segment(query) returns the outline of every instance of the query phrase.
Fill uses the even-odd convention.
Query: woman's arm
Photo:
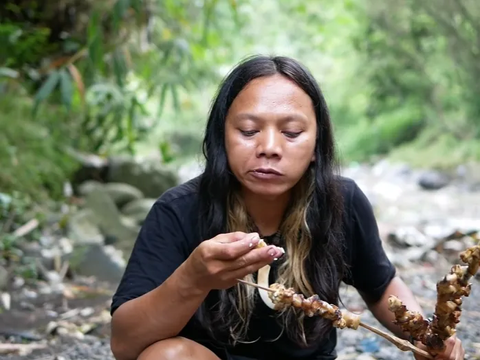
[[[416,300],[412,292],[400,277],[395,276],[386,288],[384,293],[381,297],[380,300],[374,303],[370,302],[364,297],[366,303],[369,309],[379,322],[397,336],[404,339],[408,339],[408,334],[405,334],[401,329],[401,327],[393,323],[395,316],[388,308],[388,299],[390,295],[394,295],[398,297],[409,310],[418,312],[425,317],[425,315],[421,307]]]
[[[158,287],[142,296],[129,301],[120,306],[113,314],[112,320],[111,348],[116,360],[135,360],[146,347],[157,341],[176,336],[188,322],[208,294],[208,291],[199,290],[190,283],[182,265]]]
[[[112,317],[111,328],[111,350],[117,360],[135,360],[144,349],[155,342],[170,337],[175,336],[183,329],[209,292],[197,290],[198,286],[193,286],[186,264],[189,255],[184,249],[191,246],[189,238],[184,234],[182,227],[190,225],[182,223],[178,215],[179,205],[174,202],[161,199],[155,203],[147,216],[136,241],[123,276],[113,297],[111,308]]]

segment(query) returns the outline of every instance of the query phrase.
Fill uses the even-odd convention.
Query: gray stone
[[[137,188],[143,193],[145,197],[153,198],[157,198],[162,195],[165,191],[174,186],[178,185],[179,181],[178,176],[175,171],[169,168],[158,159],[145,159],[141,160],[128,157],[111,157],[108,175],[108,182],[116,182],[129,184]]]
[[[133,220],[121,215],[115,204],[108,194],[99,189],[98,189],[91,192],[86,199],[86,205],[93,213],[95,217],[97,225],[104,236],[109,238],[111,243],[119,243],[127,248],[132,248],[138,234],[139,228]]]
[[[79,165],[78,169],[72,176],[72,185],[76,194],[78,191],[78,186],[89,180],[93,180],[101,182],[105,182],[106,175],[108,170],[108,159],[92,154],[84,154],[71,149],[67,150],[73,158],[77,160]]]
[[[89,194],[90,192],[103,186],[103,184],[97,181],[93,180],[87,180],[78,186],[78,194],[81,196],[85,196]]]
[[[179,182],[182,183],[186,182],[196,177],[202,173],[204,169],[205,165],[201,162],[197,161],[194,161],[187,163],[180,166],[179,171],[178,169]]]
[[[431,171],[426,171],[421,174],[418,180],[418,185],[422,188],[426,190],[437,190],[442,188],[448,185],[450,181],[449,176],[443,173],[437,171],[429,170]]]
[[[115,183],[111,182],[113,183],[108,183],[103,186],[104,191],[111,197],[114,202],[119,208],[128,203],[132,201],[140,199],[144,197],[143,193],[138,189],[132,185],[121,183]]]
[[[68,235],[74,242],[83,244],[86,243],[103,243],[104,238],[98,226],[98,220],[95,213],[92,209],[87,208],[81,209],[71,215],[68,224]]]
[[[142,224],[151,209],[156,201],[156,199],[146,198],[134,200],[126,204],[121,210],[122,214],[134,220],[138,224]]]
[[[0,265],[0,291],[2,291],[6,289],[8,285],[8,272],[4,267]]]
[[[80,246],[74,249],[74,251],[66,257],[69,261],[71,269],[74,273],[83,276],[94,276],[101,281],[106,281],[114,283],[118,283],[123,275],[126,264],[120,253],[111,246],[107,245],[93,244],[87,244],[89,245]]]
[[[433,239],[427,236],[415,227],[411,226],[399,227],[396,231],[389,234],[388,240],[392,242],[401,247],[433,247],[435,243]]]
[[[448,240],[450,241],[446,241],[443,245],[443,249],[447,251],[459,252],[464,250],[466,248],[465,244],[461,241],[457,240]]]

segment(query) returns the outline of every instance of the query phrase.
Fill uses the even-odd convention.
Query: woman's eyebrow
[[[285,123],[297,121],[305,122],[307,119],[305,115],[299,113],[297,114],[290,114],[282,116],[280,114],[279,120],[280,122]],[[258,115],[250,113],[241,113],[235,116],[235,120],[239,121],[246,120],[251,120],[255,122],[260,122],[265,121],[265,117]]]

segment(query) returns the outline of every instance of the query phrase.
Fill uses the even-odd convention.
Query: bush
[[[54,198],[61,198],[63,191],[63,183],[79,165],[63,151],[72,140],[65,131],[68,120],[62,112],[53,110],[49,107],[41,111],[36,121],[32,121],[31,113],[32,101],[18,96],[9,96],[1,95],[0,100],[0,144],[0,162],[2,166],[0,173],[0,188],[2,192],[7,193],[17,191],[29,196],[35,200],[44,199],[48,197]]]

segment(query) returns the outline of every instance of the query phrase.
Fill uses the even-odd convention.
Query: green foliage
[[[135,151],[135,145],[148,134],[148,129],[156,125],[166,104],[172,104],[178,112],[181,106],[179,99],[182,91],[190,91],[208,80],[215,79],[218,75],[211,61],[215,57],[210,54],[208,46],[222,43],[223,30],[231,30],[235,28],[236,1],[220,3],[214,0],[205,2],[175,1],[117,0],[110,3],[73,0],[63,4],[53,4],[45,0],[35,1],[23,0],[20,4],[10,1],[0,12],[7,22],[0,30],[0,34],[14,50],[4,58],[0,57],[0,66],[21,72],[19,81],[34,97],[33,116],[37,115],[40,106],[46,103],[63,105],[66,110],[75,113],[79,132],[84,137],[75,139],[75,146],[87,151],[106,153],[113,151]],[[45,51],[38,53],[30,45],[34,41]],[[30,5],[31,12],[25,15],[21,9]],[[29,31],[23,37],[20,29],[26,26]],[[66,13],[76,13],[75,18],[64,17]],[[217,18],[222,20],[222,30],[218,26]],[[31,57],[21,56],[26,51]]]
[[[366,161],[379,155],[420,159],[428,164],[462,162],[462,157],[473,159],[480,156],[475,145],[480,136],[480,61],[480,3],[469,0],[439,0],[434,3],[420,0],[375,0],[305,1],[298,3],[286,0],[255,2],[248,0],[234,1],[115,0],[111,1],[71,0],[59,3],[46,0],[8,0],[0,8],[0,40],[4,45],[0,52],[0,96],[11,101],[0,102],[0,124],[9,124],[0,139],[8,145],[0,149],[0,160],[8,165],[0,178],[0,184],[8,190],[19,188],[32,195],[48,191],[60,197],[61,183],[76,165],[63,152],[68,148],[105,155],[115,152],[159,151],[166,163],[201,152],[201,135],[211,99],[220,80],[235,62],[253,53],[278,54],[296,57],[308,66],[319,81],[329,106],[344,161]],[[423,151],[429,156],[412,156]],[[434,150],[444,155],[434,157]],[[459,151],[447,150],[456,146]]]
[[[217,63],[231,57],[228,50],[232,45],[225,41],[239,24],[236,1],[221,2],[210,0],[202,2],[152,0],[115,0],[111,2],[72,0],[58,3],[45,0],[8,0],[0,6],[0,40],[5,51],[0,51],[0,123],[2,127],[0,157],[3,167],[0,177],[0,187],[7,192],[17,190],[41,200],[47,194],[56,198],[61,197],[63,183],[78,165],[64,152],[71,149],[106,155],[115,152],[135,152],[138,147],[166,115],[174,116],[183,108],[188,94],[218,81],[220,75],[217,68]],[[165,161],[170,162],[176,154],[168,140],[163,136],[154,146],[163,153]],[[210,51],[213,45],[219,51]]]
[[[459,164],[466,164],[472,162],[478,162],[480,158],[480,142],[475,139],[460,141],[450,133],[439,134],[437,130],[427,129],[413,141],[402,145],[392,150],[389,157],[394,161],[405,161],[415,167],[424,167],[427,163],[430,167],[445,170],[455,170]]]
[[[41,224],[43,220],[39,212],[45,211],[45,208],[41,209],[36,209],[32,199],[24,194],[16,191],[11,194],[0,193],[0,265],[9,268],[11,273],[29,279],[37,279],[39,274],[36,262],[31,258],[25,255],[23,250],[26,242],[34,240],[38,240],[38,231],[33,231],[23,237],[15,235],[14,230],[15,230],[33,218],[37,218]]]
[[[47,28],[29,29],[14,23],[6,22],[0,24],[0,44],[4,47],[0,53],[0,62],[3,66],[12,68],[19,69],[29,64],[36,63],[44,56],[45,56],[53,49],[48,43],[48,39],[51,31]]]
[[[1,130],[0,135],[0,160],[2,164],[2,170],[0,174],[0,188],[4,192],[9,193],[17,191],[35,200],[45,199],[47,194],[56,198],[62,197],[63,183],[78,165],[64,151],[70,143],[69,133],[62,131],[68,127],[56,126],[61,120],[65,124],[68,118],[60,111],[53,112],[50,108],[48,112],[40,112],[36,122],[32,122],[30,117],[32,101],[28,98],[4,96],[0,98],[0,126]]]
[[[387,154],[398,146],[413,141],[423,128],[423,118],[421,110],[418,106],[406,106],[402,107],[376,118],[373,122],[369,119],[365,119],[342,129],[338,132],[340,140],[339,147],[342,157],[347,160],[366,161],[375,156]]]
[[[350,36],[364,72],[370,95],[367,108],[360,118],[367,118],[369,122],[361,122],[359,129],[362,136],[344,139],[349,157],[365,159],[365,148],[371,147],[370,155],[389,153],[399,145],[406,144],[395,156],[407,154],[406,150],[411,144],[417,153],[422,151],[422,143],[427,153],[434,148],[438,150],[448,146],[460,146],[460,141],[476,138],[480,135],[478,101],[472,101],[480,96],[480,87],[475,79],[480,75],[478,62],[480,31],[480,6],[466,0],[423,2],[417,0],[389,1],[370,0],[366,2],[357,1],[353,9],[362,27]],[[437,163],[430,155],[422,158],[425,166],[431,161]],[[454,160],[442,151],[447,161]],[[455,161],[462,161],[461,157],[454,155]],[[418,136],[424,140],[412,142]],[[370,136],[374,144],[367,142]],[[433,143],[426,143],[424,139],[428,139]],[[463,149],[459,153],[467,155]]]

